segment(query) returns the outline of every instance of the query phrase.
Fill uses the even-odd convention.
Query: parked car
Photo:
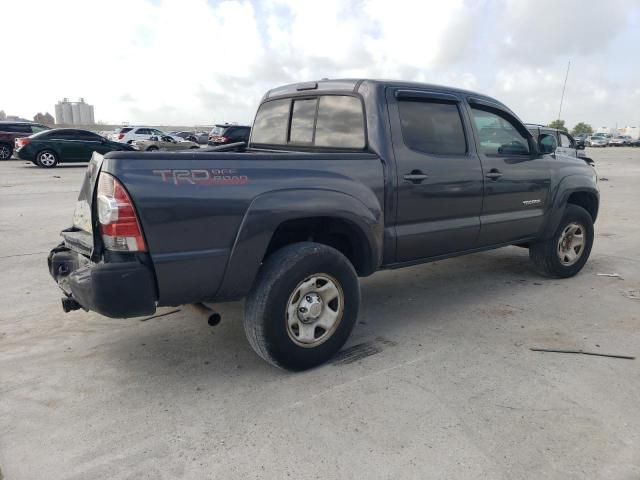
[[[602,136],[591,136],[587,138],[586,142],[585,142],[587,146],[592,147],[603,147],[601,148],[607,147],[609,143],[606,137]]]
[[[544,148],[543,153],[558,153],[569,156],[582,159],[589,164],[594,166],[595,162],[586,156],[585,148],[584,144],[580,144],[568,133],[562,130],[556,129],[541,125],[533,124],[526,124],[527,128],[533,136],[537,143]]]
[[[628,144],[628,140],[626,137],[622,136],[615,136],[609,141],[608,145],[616,147],[621,146],[625,146]]]
[[[131,126],[129,127],[121,127],[114,135],[111,139],[118,142],[127,143],[131,143],[135,140],[146,140],[153,136],[165,136],[169,134],[155,128],[149,127],[141,127]],[[182,138],[175,136],[171,136],[177,141],[182,141]]]
[[[134,140],[131,145],[137,150],[144,151],[156,151],[160,150],[167,151],[185,150],[192,149],[200,149],[199,144],[189,141],[183,141],[179,142],[169,135],[157,136],[153,135],[147,140]]]
[[[6,160],[10,159],[14,151],[15,140],[18,138],[27,137],[35,133],[50,129],[50,127],[36,123],[26,122],[0,121],[0,160]]]
[[[28,137],[23,137],[15,139],[15,152],[18,158],[29,161],[43,168],[55,168],[59,163],[74,162],[86,162],[90,160],[94,151],[103,154],[114,151],[130,151],[134,149],[129,145],[109,140],[90,131],[74,129],[53,129],[41,131]]]
[[[576,143],[576,145],[586,146],[585,143],[586,140],[588,136],[587,134],[581,133],[583,134],[578,134],[574,136],[573,137]]]
[[[209,134],[208,141],[208,145],[215,146],[223,145],[232,143],[243,142],[248,143],[251,130],[251,126],[246,126],[223,124],[225,125],[215,125]]]
[[[207,144],[208,140],[209,134],[208,132],[200,131],[178,131],[174,132],[170,132],[170,135],[179,137],[185,140],[191,141],[200,144]]]
[[[67,311],[83,308],[117,319],[153,314],[158,306],[195,305],[193,309],[216,321],[210,303],[245,299],[244,328],[250,344],[261,357],[275,365],[294,370],[308,369],[327,360],[343,346],[356,322],[361,300],[358,279],[382,269],[393,269],[514,244],[528,248],[534,268],[548,277],[565,278],[578,274],[590,256],[599,204],[596,170],[574,156],[546,153],[516,115],[502,103],[479,93],[418,83],[365,80],[331,80],[289,85],[267,92],[258,108],[249,145],[243,152],[201,150],[190,155],[165,153],[157,156],[139,152],[118,152],[93,157],[79,197],[72,227],[61,231],[63,242],[48,255],[49,271],[63,291],[62,308]]]

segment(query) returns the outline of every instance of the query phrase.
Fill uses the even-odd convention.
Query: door
[[[483,182],[481,165],[473,144],[468,141],[470,125],[457,97],[436,92],[389,89],[387,95],[397,176],[397,204],[395,230],[397,241],[396,261],[402,262],[415,260],[468,250],[475,246],[479,232]]]
[[[542,227],[549,192],[550,178],[550,155],[537,155],[531,151],[534,147],[532,136],[521,123],[509,113],[497,107],[472,104],[470,109],[479,154],[484,174],[484,198],[481,219],[480,246],[496,245],[535,236]]]
[[[77,140],[77,130],[65,129],[61,129],[49,134],[47,141],[50,141],[54,146],[60,156],[60,161],[77,161],[83,158],[83,147]]]
[[[104,154],[112,150],[103,140],[100,136],[92,132],[79,130],[77,134],[76,140],[82,148],[82,153],[81,160],[86,161],[90,160],[94,151],[103,154]]]

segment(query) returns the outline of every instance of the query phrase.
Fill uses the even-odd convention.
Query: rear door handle
[[[420,183],[424,180],[428,178],[428,175],[419,170],[414,170],[409,174],[405,174],[403,177],[404,180],[408,182],[415,183]]]
[[[485,175],[488,178],[492,180],[496,180],[500,178],[503,175],[499,170],[495,169],[491,169],[490,172]]]

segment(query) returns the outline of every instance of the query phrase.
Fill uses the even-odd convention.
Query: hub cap
[[[40,154],[40,163],[45,166],[51,166],[55,164],[55,156],[52,154],[48,152],[43,152],[45,153]]]
[[[0,159],[1,159],[5,160],[10,158],[11,154],[11,150],[8,147],[4,146],[0,146]]]
[[[558,246],[557,250],[560,261],[564,266],[570,266],[576,263],[581,257],[584,250],[585,238],[586,233],[584,227],[576,222],[573,222],[565,227],[558,241]]]
[[[333,334],[341,321],[344,307],[343,293],[339,283],[330,276],[323,274],[317,274],[306,279],[298,285],[289,298],[286,315],[287,329],[289,336],[293,342],[303,347],[315,347],[329,339]]]

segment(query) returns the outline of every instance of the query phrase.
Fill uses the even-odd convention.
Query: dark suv
[[[247,126],[233,125],[226,124],[220,125],[216,124],[209,134],[208,145],[215,146],[239,142],[243,142],[248,143],[251,130],[251,127]]]
[[[50,129],[50,127],[29,122],[0,121],[0,160],[8,160],[12,155],[16,138],[27,137],[35,133]]]

